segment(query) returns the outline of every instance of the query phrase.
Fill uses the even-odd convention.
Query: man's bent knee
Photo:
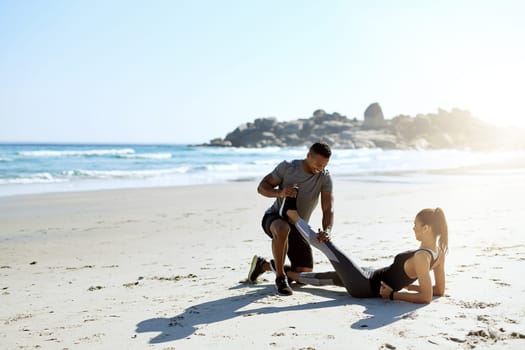
[[[278,219],[280,220],[276,220],[271,224],[270,229],[272,233],[273,238],[278,239],[287,239],[288,236],[290,232],[290,227],[289,225],[286,221]]]

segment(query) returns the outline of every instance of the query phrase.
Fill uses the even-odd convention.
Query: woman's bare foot
[[[287,215],[290,222],[294,224],[300,219],[300,217],[297,212],[296,210],[291,210],[291,209],[286,211],[286,215]]]

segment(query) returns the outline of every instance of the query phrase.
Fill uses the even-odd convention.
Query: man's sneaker
[[[252,260],[250,268],[248,275],[248,280],[253,283],[256,281],[259,276],[265,272],[263,268],[263,266],[266,261],[263,257],[260,257],[256,255],[252,258]]]
[[[276,286],[279,294],[282,295],[288,296],[293,294],[293,292],[291,288],[288,283],[286,276],[278,276],[275,281]]]
[[[287,210],[297,210],[297,208],[296,197],[286,197],[283,201],[282,203],[279,211],[279,215],[284,219],[288,221]],[[295,188],[296,192],[298,192],[298,188]]]

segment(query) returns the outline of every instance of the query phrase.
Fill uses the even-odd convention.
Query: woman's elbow
[[[433,295],[439,297],[443,296],[445,293],[445,288],[434,288]]]
[[[417,302],[421,304],[428,304],[432,302],[433,298],[433,297],[432,293],[421,293],[418,298]]]
[[[410,301],[417,304],[428,304],[432,302],[432,295],[428,296],[420,294],[418,295],[414,294],[414,296]]]
[[[432,297],[424,297],[421,301],[420,303],[423,304],[430,304],[432,301]]]

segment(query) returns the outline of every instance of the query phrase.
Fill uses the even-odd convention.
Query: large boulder
[[[277,119],[274,117],[269,117],[267,118],[259,118],[254,120],[254,124],[256,128],[262,131],[268,131],[272,129],[277,123]]]
[[[378,103],[373,103],[367,107],[364,113],[364,119],[363,128],[368,129],[377,129],[385,127],[385,121],[383,113],[381,108]]]
[[[304,139],[300,138],[297,134],[289,134],[285,136],[284,137],[284,143],[289,146],[294,147],[302,146],[306,143]]]
[[[339,133],[346,130],[352,129],[353,125],[350,123],[340,122],[342,121],[329,120],[331,121],[325,121],[324,123],[315,125],[313,129],[317,134],[326,134]]]
[[[321,109],[314,111],[313,115],[311,119],[314,123],[315,124],[321,124],[327,122],[333,121],[344,122],[350,122],[350,120],[344,116],[336,112],[330,114]]]
[[[281,137],[285,137],[288,135],[294,134],[297,135],[301,134],[303,126],[303,122],[298,120],[296,121],[292,121],[285,123],[280,123],[275,126],[274,130],[275,134]]]
[[[223,147],[231,147],[232,145],[232,143],[230,141],[221,139],[222,138],[216,138],[211,140],[208,146]]]

